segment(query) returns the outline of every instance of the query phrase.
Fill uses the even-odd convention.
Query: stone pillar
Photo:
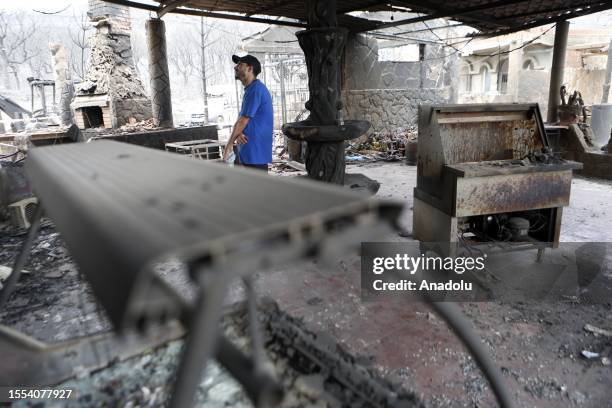
[[[561,21],[556,23],[551,73],[549,89],[547,123],[555,123],[558,119],[558,107],[561,102],[560,97],[560,88],[563,82],[565,61],[566,52],[569,27],[569,21]]]
[[[149,70],[153,118],[156,126],[165,127],[173,127],[170,82],[167,55],[165,32],[165,25],[163,21],[159,19],[149,19],[146,23],[147,42],[149,55]]]
[[[506,94],[511,95],[512,99],[512,102],[519,102],[519,88],[520,76],[522,71],[523,57],[523,48],[520,48],[522,44],[519,41],[515,40],[509,44],[509,49],[515,50],[508,54],[508,72]]]
[[[55,75],[55,83],[60,92],[59,107],[59,113],[61,125],[66,126],[70,126],[73,122],[72,112],[70,106],[71,103],[74,96],[74,87],[70,78],[70,71],[68,65],[68,61],[65,48],[61,43],[50,43],[49,46],[53,58],[53,62]]]

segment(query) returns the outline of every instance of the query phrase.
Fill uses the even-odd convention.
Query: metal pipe
[[[252,276],[243,277],[243,281],[247,297],[249,331],[251,338],[252,358],[256,372],[260,372],[264,370],[264,361],[265,357],[263,343],[263,337],[259,325],[256,293]]]
[[[0,310],[2,310],[6,301],[7,301],[11,294],[13,289],[17,282],[24,266],[27,261],[33,242],[37,235],[39,229],[43,211],[40,202],[36,208],[32,221],[25,240],[22,246],[21,250],[16,259],[11,275],[9,276],[5,285],[0,292]]]
[[[423,89],[424,88],[425,76],[424,58],[425,54],[425,50],[426,44],[422,43],[418,43],[419,49],[419,89]]]
[[[242,385],[246,394],[256,407],[271,406],[278,406],[284,395],[284,391],[281,385],[268,370],[258,370],[253,359],[248,357],[222,334],[217,333],[214,347],[214,357],[230,374],[237,381]],[[156,283],[162,287],[181,307],[183,312],[179,317],[180,322],[187,330],[191,330],[192,323],[202,319],[201,312],[194,304],[164,280],[155,275]],[[181,360],[193,358],[193,356],[183,351]],[[191,374],[201,379],[201,373],[197,374],[197,370],[193,370]],[[186,363],[180,363],[183,370]],[[264,354],[262,338],[262,352]],[[201,294],[198,300],[202,301]],[[190,332],[187,336],[193,336]],[[175,384],[175,390],[179,387]]]
[[[569,27],[569,23],[566,19],[565,21],[561,21],[556,24],[551,72],[549,91],[547,118],[547,123],[556,123],[558,120],[558,106],[560,102],[560,96],[559,91],[563,81],[565,60]]]
[[[199,281],[200,289],[191,320],[187,325],[189,332],[185,342],[182,359],[177,369],[176,381],[169,406],[173,408],[181,408],[193,406],[196,390],[202,378],[202,374],[210,357],[214,354],[216,347],[218,322],[222,313],[223,300],[228,283],[227,273],[219,273],[213,278],[209,275],[201,274]]]
[[[214,357],[230,374],[235,380],[241,384],[246,394],[256,407],[275,406],[279,404],[284,395],[284,389],[268,370],[258,368],[253,358],[249,358],[236,346],[223,335],[213,333],[214,340]],[[207,358],[193,361],[197,356],[190,354],[186,348],[182,353],[179,371],[183,371],[182,378],[178,378],[174,387],[174,392],[185,392],[181,397],[173,397],[173,404],[187,404],[188,400],[193,399],[195,388],[201,379]],[[189,332],[188,339],[190,338],[194,348],[200,349],[201,342],[194,341],[193,324],[200,325],[207,318],[201,315],[202,309],[194,306],[187,300],[164,282],[158,282],[167,288],[168,292],[173,294],[176,300],[183,305],[184,312],[180,317],[180,321]],[[187,383],[178,384],[187,378]],[[203,332],[198,336],[202,339]],[[200,302],[204,300],[200,296]]]
[[[41,98],[42,102],[43,114],[45,116],[47,116],[47,107],[46,103],[45,86],[44,84],[43,84],[39,86],[39,88],[41,92]]]
[[[468,350],[486,377],[496,397],[501,408],[511,408],[514,406],[513,399],[506,385],[500,370],[495,364],[483,345],[481,340],[471,327],[470,323],[464,316],[456,304],[449,302],[437,302],[432,300],[428,294],[424,297],[434,309],[446,322]]]
[[[285,86],[284,79],[285,71],[283,61],[280,61],[279,68],[280,83],[281,97],[281,110],[282,122],[283,124],[287,123],[286,104]]]
[[[200,21],[201,31],[201,65],[202,87],[203,91],[204,113],[204,119],[206,124],[210,123],[209,122],[209,111],[208,107],[207,86],[206,58],[206,49],[207,47],[205,43],[206,38],[205,33],[205,28],[204,17],[202,16]]]
[[[603,90],[601,103],[603,104],[608,103],[608,96],[610,89],[611,85],[612,67],[612,40],[611,38],[609,45],[607,57],[607,63],[605,75],[604,80]]]
[[[236,346],[224,337],[220,337],[217,343],[215,356],[217,360],[243,387],[245,392],[256,407],[276,406],[283,400],[284,392],[282,386],[278,383],[270,373],[265,370],[261,371],[257,370],[252,359],[248,359]]]

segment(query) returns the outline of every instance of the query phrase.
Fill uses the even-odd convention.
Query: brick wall
[[[86,123],[86,119],[85,117],[86,113],[85,108],[78,108],[75,112],[74,119],[75,117],[75,124],[81,129],[87,129]],[[106,106],[101,108],[102,114],[103,128],[112,128],[112,121],[110,108]]]
[[[95,21],[104,18],[108,18],[111,22],[111,28],[113,33],[118,34],[130,35],[131,29],[131,23],[129,9],[128,7],[107,3],[101,0],[89,0],[87,13],[91,21]]]

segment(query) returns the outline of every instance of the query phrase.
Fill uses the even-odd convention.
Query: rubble
[[[350,270],[337,268],[341,273],[320,272],[316,264],[311,269],[281,269],[268,279],[261,273],[261,287],[274,294],[274,286],[283,287],[282,292],[293,300],[280,305],[294,316],[303,316],[310,331],[328,332],[353,355],[372,354],[376,369],[403,384],[426,393],[427,402],[433,407],[464,405],[494,406],[489,390],[478,368],[439,320],[429,318],[429,309],[418,303],[411,304],[409,312],[402,309],[401,326],[392,326],[395,331],[377,333],[380,343],[370,342],[357,321],[360,317],[372,321],[393,311],[384,304],[374,306],[383,309],[383,314],[374,315],[371,307],[360,302],[358,273],[355,296],[333,301],[316,284],[323,281],[326,286],[335,286],[351,274]],[[611,316],[609,305],[567,304],[553,305],[538,301],[514,304],[496,303],[467,303],[462,305],[496,359],[504,366],[504,374],[516,393],[518,404],[571,406],[574,390],[581,390],[577,398],[587,407],[603,406],[610,381],[604,361],[609,361],[609,340],[584,331],[585,323],[604,329]],[[70,258],[60,254],[63,243],[52,226],[45,221],[41,237],[35,243],[35,256],[26,267],[34,273],[22,278],[17,290],[22,296],[10,300],[10,311],[0,313],[3,322],[46,341],[90,334],[104,329],[92,298],[84,289],[82,306],[76,294],[88,284],[79,280],[76,267]],[[80,379],[64,383],[66,387],[78,387],[78,406],[160,406],[167,396],[171,377],[182,342],[178,341],[128,360],[114,362],[110,367],[94,372],[83,371]],[[577,236],[610,218],[607,205],[611,183],[578,178],[575,182],[578,189],[572,196],[574,204],[568,211],[565,240],[578,240]],[[247,406],[239,386],[213,361],[203,376],[197,400],[206,407]],[[363,164],[365,174],[382,181],[380,197],[401,197],[411,203],[408,195],[413,186],[414,168],[396,163],[384,164],[380,162]],[[0,264],[10,266],[26,231],[5,227],[0,222]],[[418,354],[405,365],[393,339],[419,339]],[[292,292],[287,295],[283,280],[297,281],[304,297],[303,305],[299,303],[300,296]],[[601,364],[577,357],[583,349],[601,351]],[[301,391],[297,397],[287,396],[286,406],[310,406]],[[588,235],[590,241],[609,240],[609,230],[597,229],[599,235]],[[356,333],[364,334],[365,346],[360,349],[350,342]],[[66,267],[61,278],[45,279],[43,274]],[[279,358],[277,364],[291,383],[297,381]],[[312,374],[299,374],[307,377],[298,383],[310,390]],[[419,315],[418,330],[406,332],[402,327],[417,327],[412,315]],[[61,315],[62,319],[58,324],[52,320]],[[248,347],[248,340],[242,339],[243,346]],[[418,352],[413,346],[408,352]]]
[[[42,224],[39,234],[33,245],[28,261],[25,266],[29,273],[21,276],[13,294],[5,307],[0,313],[0,319],[2,323],[26,334],[50,342],[67,340],[76,336],[90,335],[103,330],[108,330],[110,326],[104,315],[99,313],[90,288],[82,279],[63,242],[51,223],[46,219]],[[12,266],[26,234],[26,230],[13,227],[6,223],[0,222],[0,265]]]
[[[0,265],[0,286],[2,282],[3,281],[5,280],[11,275],[12,269],[13,268],[2,265]]]
[[[400,129],[395,132],[390,132],[372,133],[356,140],[354,143],[347,143],[346,154],[347,163],[356,162],[395,161],[401,161],[405,156],[408,143],[416,143],[417,139],[417,127],[414,125],[407,129]]]
[[[535,164],[556,164],[563,163],[564,159],[561,158],[559,153],[554,152],[551,148],[547,147],[543,147],[540,151],[535,151],[526,156],[523,160],[522,165]]]
[[[581,353],[582,356],[587,359],[592,359],[597,358],[601,355],[598,353],[592,352],[587,350],[583,350]]]
[[[159,129],[155,124],[153,118],[145,119],[147,120],[138,121],[134,118],[130,117],[127,124],[121,126],[117,131],[121,133],[126,133],[141,132],[150,130]]]

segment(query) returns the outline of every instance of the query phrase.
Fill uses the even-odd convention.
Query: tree
[[[79,17],[73,14],[73,19],[75,24],[68,28],[68,32],[73,46],[71,54],[71,70],[75,77],[83,80],[86,73],[87,63],[87,59],[89,51],[89,32],[91,28],[87,14],[83,12]]]
[[[183,85],[187,85],[191,76],[193,73],[196,66],[195,57],[195,52],[194,47],[190,44],[193,44],[193,39],[189,37],[186,41],[182,41],[177,45],[172,47],[169,56],[177,72],[181,77],[183,81]]]
[[[2,75],[5,88],[11,89],[10,76],[12,74],[15,80],[15,85],[19,90],[19,66],[35,57],[35,53],[30,46],[32,38],[36,30],[36,26],[31,18],[22,12],[10,12],[0,10],[0,75]]]
[[[208,99],[207,82],[214,73],[211,68],[213,66],[210,62],[210,50],[213,45],[220,40],[220,37],[213,39],[212,33],[215,33],[215,29],[219,23],[210,24],[204,17],[201,17],[199,26],[196,32],[194,25],[181,25],[175,33],[177,44],[170,47],[170,60],[176,71],[182,78],[183,86],[187,86],[190,78],[194,75],[200,80],[201,86],[201,93],[204,106],[204,121],[209,122]]]

